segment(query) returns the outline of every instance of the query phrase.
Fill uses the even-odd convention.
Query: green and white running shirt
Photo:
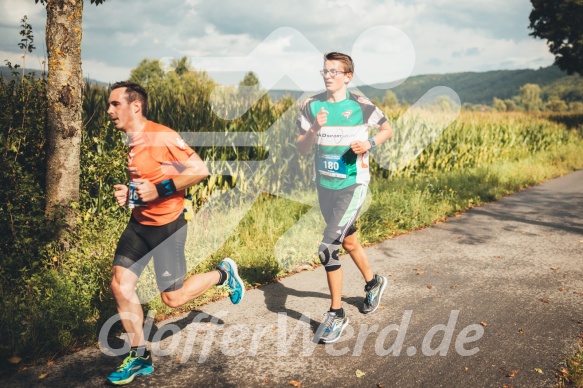
[[[350,148],[350,143],[355,140],[365,141],[369,138],[368,127],[379,128],[388,118],[368,98],[356,95],[347,91],[347,98],[339,102],[328,102],[326,92],[308,98],[302,105],[297,123],[302,133],[306,133],[316,120],[316,116],[322,107],[329,112],[326,125],[317,132],[315,143],[315,179],[317,184],[328,189],[339,190],[357,184],[367,185],[370,181],[369,162],[369,151],[357,156]]]

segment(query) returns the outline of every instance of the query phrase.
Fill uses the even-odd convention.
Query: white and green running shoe
[[[347,316],[342,317],[338,317],[335,312],[328,311],[324,314],[324,318],[317,331],[316,332],[315,341],[319,341],[325,343],[332,343],[338,340],[341,336],[343,331],[348,324],[349,321]]]
[[[152,362],[152,356],[144,357],[137,356],[136,351],[132,349],[129,354],[115,372],[111,373],[107,378],[109,382],[115,385],[124,385],[133,381],[135,377],[151,374],[154,370]]]
[[[374,274],[377,281],[376,285],[375,285],[369,289],[368,286],[365,286],[366,295],[364,299],[364,304],[361,312],[365,314],[369,314],[373,312],[377,309],[380,304],[380,300],[388,282],[388,280],[383,276],[378,275]]]

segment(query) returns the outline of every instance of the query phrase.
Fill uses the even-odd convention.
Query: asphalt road
[[[342,339],[335,344],[317,345],[312,342],[313,333],[329,303],[324,270],[320,267],[247,292],[242,304],[233,307],[227,299],[207,305],[204,309],[157,324],[152,335],[156,369],[153,374],[135,380],[131,386],[182,387],[200,386],[233,387],[290,386],[296,382],[306,387],[553,387],[556,382],[555,374],[565,357],[573,351],[577,338],[583,331],[583,220],[583,171],[578,171],[470,211],[429,228],[397,237],[367,249],[373,267],[390,280],[380,308],[373,315],[361,315],[358,310],[363,298],[363,281],[349,257],[343,257],[344,279],[344,304],[350,323]],[[31,368],[4,382],[2,386],[84,386],[104,386],[106,375],[120,363],[119,359],[92,348],[64,358],[49,366]],[[49,373],[42,379],[37,379],[41,373]]]

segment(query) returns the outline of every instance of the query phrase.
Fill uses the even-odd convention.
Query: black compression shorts
[[[187,222],[182,214],[176,220],[161,226],[142,225],[132,216],[126,228],[120,237],[112,265],[126,268],[139,276],[153,256],[158,287],[160,291],[173,291],[181,288],[186,274],[186,263],[184,251],[187,233]]]

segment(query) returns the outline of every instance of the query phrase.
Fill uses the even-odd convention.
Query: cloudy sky
[[[351,53],[356,64],[355,84],[391,82],[411,75],[507,69],[537,68],[552,64],[553,58],[544,42],[530,37],[528,28],[531,5],[530,0],[432,0],[284,0],[276,1],[258,0],[213,2],[200,0],[108,0],[98,7],[85,0],[83,23],[83,42],[82,51],[84,75],[107,83],[127,79],[131,70],[144,58],[152,59],[189,57],[195,69],[208,70],[212,77],[222,83],[237,83],[247,71],[255,71],[264,87],[282,86],[308,90],[322,86],[317,72],[322,67],[321,53],[332,51]],[[44,34],[46,13],[44,7],[31,0],[0,0],[0,59],[20,64],[22,53],[18,50],[20,21],[25,14],[34,30],[36,50],[33,57],[27,58],[27,67],[41,68],[45,55]]]

